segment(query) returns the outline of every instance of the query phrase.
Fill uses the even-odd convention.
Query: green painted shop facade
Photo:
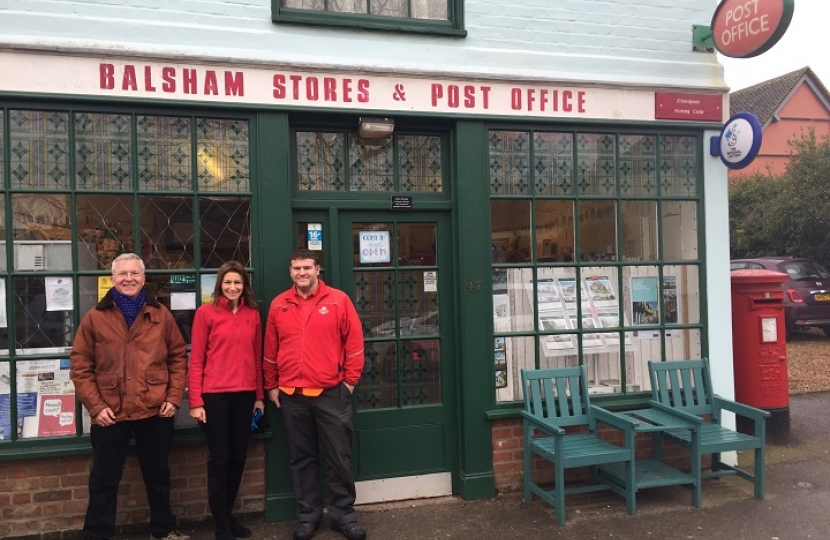
[[[351,294],[363,322],[367,365],[355,393],[356,433],[355,464],[359,502],[456,494],[472,499],[494,495],[492,419],[516,417],[521,399],[520,369],[586,364],[596,401],[612,407],[645,402],[648,387],[647,360],[698,357],[707,353],[704,217],[706,133],[717,123],[654,119],[654,89],[535,86],[499,81],[461,83],[339,73],[287,74],[228,66],[175,67],[154,63],[48,56],[42,61],[69,63],[78,82],[53,95],[30,81],[0,91],[0,260],[5,324],[0,329],[0,460],[88,452],[89,419],[74,400],[67,360],[75,327],[107,287],[108,263],[122,251],[139,252],[147,263],[148,282],[175,315],[186,338],[196,307],[210,294],[218,265],[233,258],[250,267],[264,319],[270,299],[290,285],[287,268],[291,251],[303,247],[320,250],[324,281]],[[268,410],[266,513],[273,520],[293,518],[293,494],[285,471],[287,459],[277,410]],[[203,436],[183,409],[177,417],[181,444],[198,443]],[[360,137],[360,120],[393,121],[391,136]],[[615,114],[612,106],[622,94],[639,97]],[[17,63],[38,62],[21,53]]]

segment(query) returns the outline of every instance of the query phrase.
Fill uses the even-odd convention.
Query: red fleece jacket
[[[265,387],[271,389],[279,386],[299,388],[332,388],[344,381],[352,385],[358,384],[364,365],[364,343],[361,322],[352,301],[343,291],[326,286],[321,280],[314,294],[305,299],[298,295],[294,287],[277,296],[270,306],[265,334],[264,359]]]
[[[264,399],[262,363],[262,342],[261,321],[259,312],[243,303],[235,315],[229,308],[226,298],[219,298],[219,305],[207,304],[199,307],[195,315],[191,336],[191,352],[188,376],[189,388],[189,404],[191,408],[204,406],[202,395],[208,393],[255,391],[257,400]]]

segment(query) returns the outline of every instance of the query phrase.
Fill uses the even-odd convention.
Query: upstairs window
[[[357,28],[403,32],[463,36],[467,34],[463,27],[463,0],[272,0],[272,20],[277,23],[303,24]]]

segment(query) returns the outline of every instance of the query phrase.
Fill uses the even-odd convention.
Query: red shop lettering
[[[444,102],[449,108],[455,108],[474,109],[478,107],[478,99],[481,103],[481,108],[485,110],[489,109],[489,100],[491,87],[487,86],[462,85],[446,85],[434,82],[431,86],[431,98],[432,106],[435,107]]]
[[[176,93],[180,87],[182,94],[218,95],[221,93],[227,96],[244,96],[244,72],[205,70],[190,68],[177,69],[171,66],[165,66],[159,69],[149,65],[139,66],[127,64],[117,69],[114,64],[100,63],[99,68],[100,88],[104,90],[113,90],[117,87],[125,91],[135,91]]]
[[[350,103],[354,101],[366,104],[369,100],[369,93],[370,81],[366,79],[361,79],[326,77],[321,77],[296,75],[274,74],[273,79],[273,98],[278,99],[289,99],[295,101],[301,100]]]
[[[582,114],[586,112],[586,92],[582,91],[574,92],[570,90],[555,90],[513,87],[511,91],[511,109],[516,110],[547,112],[575,112]]]

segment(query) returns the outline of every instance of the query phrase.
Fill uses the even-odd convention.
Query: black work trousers
[[[150,510],[151,533],[154,537],[163,537],[176,527],[176,519],[170,508],[170,470],[168,462],[172,441],[174,425],[174,419],[155,416],[146,419],[131,421],[123,421],[107,427],[91,426],[90,439],[93,450],[93,463],[89,479],[89,502],[83,530],[84,538],[109,538],[115,534],[117,495],[131,439],[135,435],[135,447],[145,487]]]
[[[281,412],[285,429],[290,462],[289,466],[296,500],[298,504],[297,519],[301,522],[319,522],[323,512],[323,502],[318,475],[321,453],[325,465],[326,487],[326,500],[332,522],[339,524],[357,521],[354,505],[356,495],[351,455],[354,432],[351,394],[344,383],[325,391],[317,397],[304,396],[298,393],[291,395],[280,393]]]
[[[253,391],[213,393],[202,394],[207,423],[202,424],[209,450],[208,473],[207,477],[209,506],[216,525],[222,527],[229,525],[229,518],[239,490],[246,460],[248,443],[251,431],[251,418],[255,396]]]

